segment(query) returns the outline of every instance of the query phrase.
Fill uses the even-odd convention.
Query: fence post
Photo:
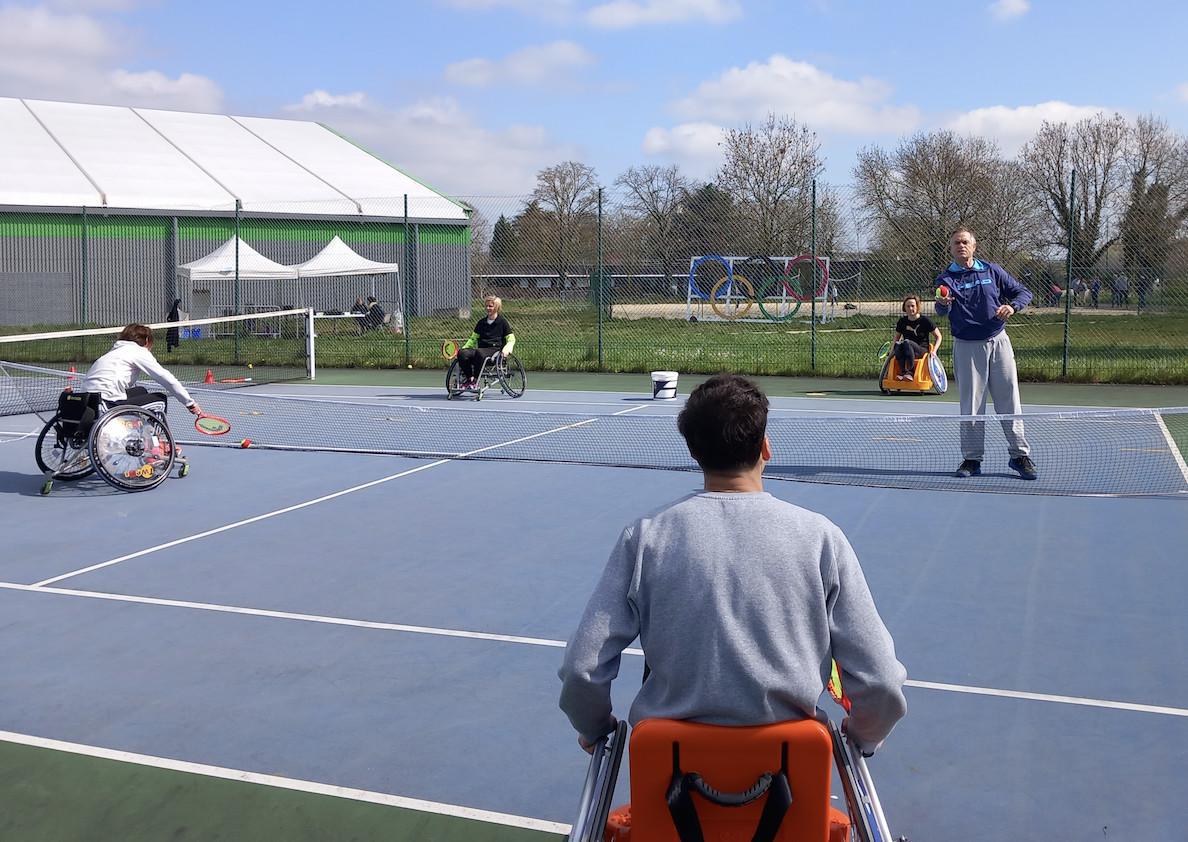
[[[1066,265],[1065,312],[1064,317],[1061,380],[1066,380],[1068,373],[1070,334],[1071,300],[1073,292],[1072,287],[1074,234],[1076,222],[1076,172],[1075,168],[1071,171],[1070,188],[1068,238]]]
[[[241,292],[239,262],[239,248],[241,227],[241,200],[237,198],[235,204],[234,234],[235,238],[234,253],[234,311],[235,315],[241,314]],[[237,364],[240,360],[240,332],[242,323],[236,323],[232,332],[233,336],[233,359]]]
[[[80,325],[86,328],[88,316],[89,259],[89,225],[87,208],[84,204],[82,208],[82,221],[81,254],[82,266],[81,279],[82,285],[80,299]],[[86,335],[81,338],[81,346],[80,357],[83,362],[88,361]]]
[[[816,181],[815,177],[812,181],[811,198],[811,243],[810,248],[811,256],[810,263],[811,267],[810,302],[811,369],[815,372],[816,368],[816,289],[817,267],[816,228]]]
[[[408,196],[406,192],[403,196],[403,246],[404,258],[400,267],[404,292],[403,296],[404,318],[404,364],[407,366],[411,364],[411,329],[413,310],[411,298],[409,248]]]
[[[598,367],[600,371],[604,369],[603,328],[604,287],[605,281],[604,275],[602,227],[603,221],[603,189],[599,187],[597,195],[597,257],[596,261],[597,269],[595,277],[596,288],[595,301],[597,312],[597,353]]]

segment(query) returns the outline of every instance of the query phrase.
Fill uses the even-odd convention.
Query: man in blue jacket
[[[1032,293],[999,265],[975,259],[976,237],[968,228],[960,227],[952,234],[949,247],[954,260],[933,284],[937,291],[936,314],[949,315],[953,344],[953,368],[959,386],[961,414],[974,416],[984,414],[988,388],[996,414],[1019,416],[1022,410],[1013,348],[1005,329],[1006,321],[1032,301]],[[1026,480],[1034,480],[1037,476],[1021,418],[1002,420],[1010,457],[1008,466]],[[981,421],[961,423],[961,444],[963,460],[956,472],[957,477],[979,476],[984,453],[984,427]]]

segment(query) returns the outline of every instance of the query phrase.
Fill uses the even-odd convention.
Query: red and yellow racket
[[[457,341],[451,339],[447,339],[442,343],[441,350],[443,358],[450,360],[454,359],[456,357],[460,347]]]
[[[206,435],[217,436],[227,434],[231,429],[231,424],[225,419],[216,416],[208,415],[202,415],[197,417],[194,423],[195,429],[199,432]]]

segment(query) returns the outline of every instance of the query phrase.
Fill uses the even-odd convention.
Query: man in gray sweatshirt
[[[852,708],[846,728],[867,755],[873,753],[906,711],[904,666],[896,659],[893,641],[877,612],[857,558],[842,531],[825,517],[774,498],[763,490],[762,471],[771,454],[766,431],[768,400],[753,382],[735,375],[718,375],[693,390],[677,424],[704,476],[704,488],[634,522],[623,531],[567,648],[559,675],[562,681],[560,703],[586,749],[615,726],[609,686],[618,673],[622,651],[639,637],[650,670],[630,709],[629,722],[661,717],[726,725],[749,726],[813,716],[835,658]]]

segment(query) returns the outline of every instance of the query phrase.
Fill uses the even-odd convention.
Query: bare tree
[[[736,199],[738,212],[747,225],[740,233],[739,243],[751,252],[772,256],[801,251],[807,244],[811,203],[810,192],[812,180],[821,172],[820,144],[814,132],[793,119],[770,114],[758,127],[747,124],[740,128],[727,130],[722,142],[724,161],[717,178],[717,185]]]
[[[1128,128],[1122,116],[1099,114],[1073,124],[1045,122],[1033,138],[1021,150],[1020,157],[1026,181],[1043,208],[1046,219],[1045,244],[1049,246],[1067,246],[1069,227],[1073,225],[1072,262],[1075,267],[1092,267],[1115,240],[1102,241],[1103,224],[1126,186],[1124,159],[1127,148]],[[1077,186],[1075,196],[1070,189],[1073,169],[1076,173]]]
[[[591,228],[598,201],[598,185],[595,170],[590,166],[574,161],[566,161],[542,170],[537,174],[537,184],[532,195],[534,201],[548,218],[554,222],[556,266],[563,285],[565,275],[578,259],[587,252],[592,240]]]
[[[1152,114],[1138,117],[1131,133],[1130,147],[1127,156],[1127,162],[1132,178],[1139,176],[1149,185],[1164,185],[1167,191],[1168,212],[1175,221],[1178,229],[1188,220],[1188,137],[1175,134],[1165,121]]]
[[[995,184],[1006,171],[995,144],[986,138],[959,135],[951,131],[934,131],[916,135],[901,142],[893,152],[874,147],[860,150],[854,172],[857,200],[867,210],[875,226],[875,240],[879,248],[927,273],[947,261],[949,235],[959,223],[973,227],[982,242],[993,246],[992,232],[1005,221],[1023,213],[1012,204],[1014,193]],[[985,253],[996,253],[992,246]]]
[[[1123,263],[1135,284],[1140,307],[1144,306],[1157,278],[1166,276],[1174,238],[1188,219],[1188,139],[1176,136],[1165,122],[1153,116],[1137,118],[1132,134],[1128,160],[1131,175],[1129,200],[1121,224]]]
[[[639,167],[630,167],[616,179],[615,184],[621,191],[620,210],[637,224],[628,226],[625,219],[622,228],[629,229],[641,240],[644,253],[655,262],[665,277],[663,287],[669,286],[674,257],[680,249],[675,230],[678,213],[689,198],[694,183],[681,174],[676,164],[665,167],[651,165]]]

